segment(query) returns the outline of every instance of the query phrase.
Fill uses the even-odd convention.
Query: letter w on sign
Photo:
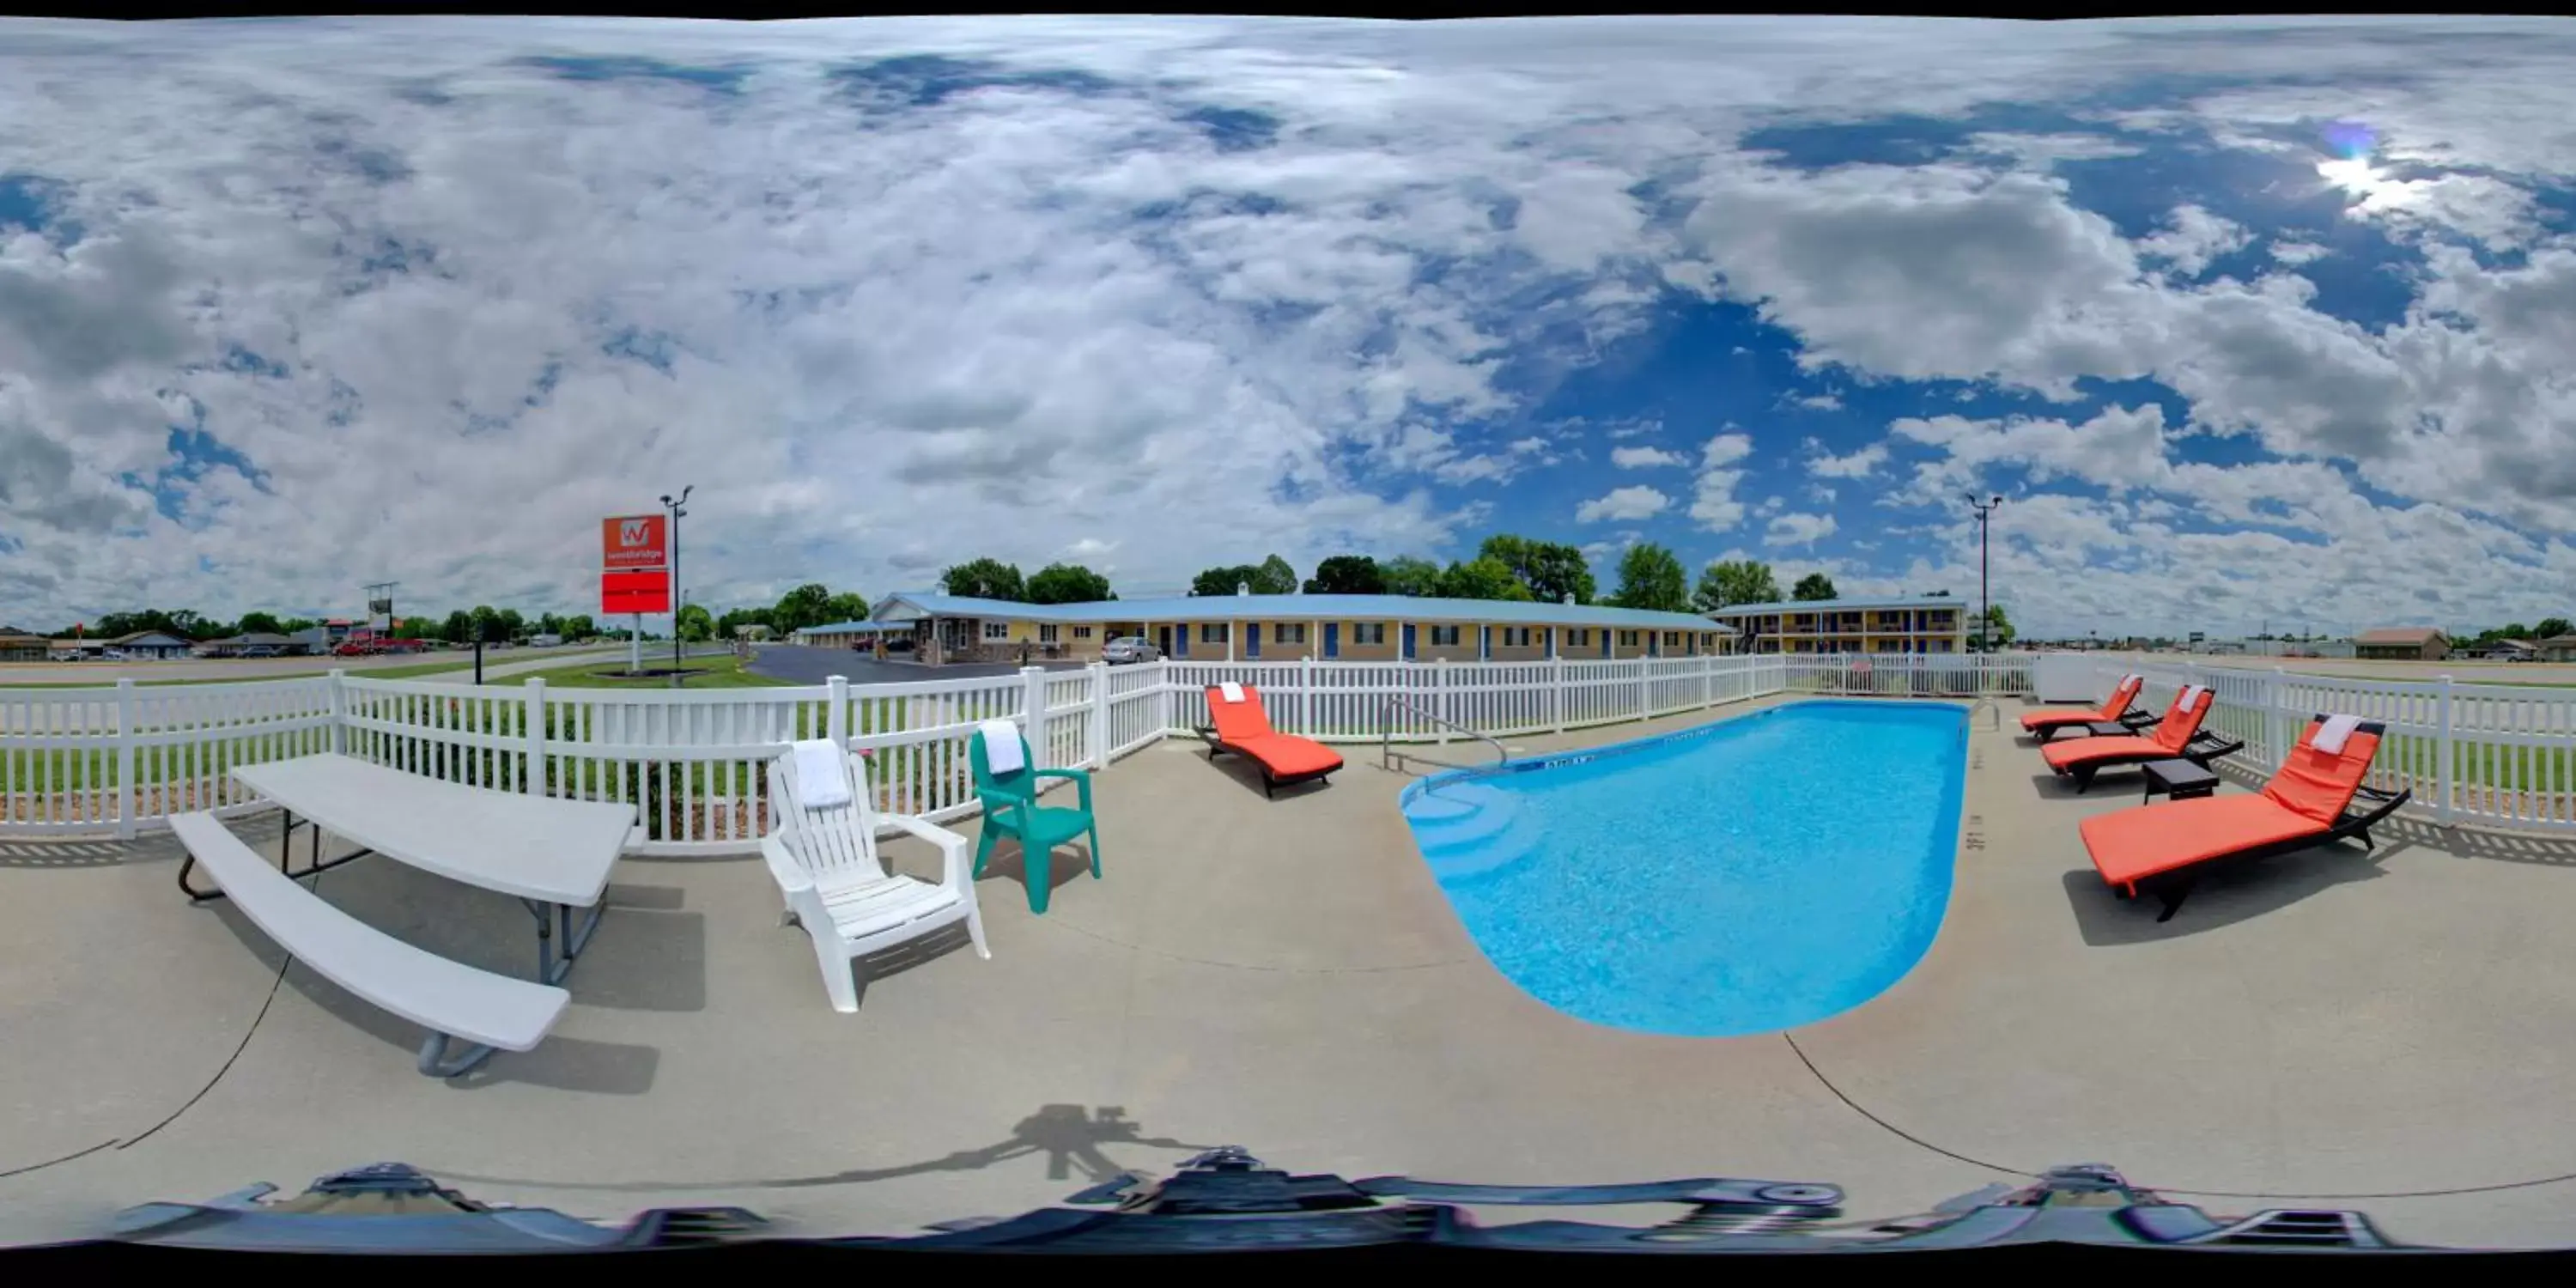
[[[627,547],[637,547],[645,545],[649,536],[649,525],[645,519],[630,519],[621,522],[619,531],[620,545]]]

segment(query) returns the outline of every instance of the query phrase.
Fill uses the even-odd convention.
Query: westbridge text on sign
[[[603,570],[664,569],[668,567],[667,518],[663,513],[613,517],[603,520]]]

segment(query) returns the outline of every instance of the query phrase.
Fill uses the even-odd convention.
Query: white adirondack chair
[[[849,1014],[859,1009],[852,961],[867,953],[925,935],[962,920],[979,957],[989,959],[964,837],[915,817],[877,813],[873,808],[864,758],[845,752],[841,758],[850,777],[850,803],[820,810],[804,807],[791,752],[770,764],[770,784],[778,823],[761,841],[762,853],[786,900],[786,924],[801,925],[811,938],[834,1009]],[[942,859],[942,877],[936,883],[890,872],[878,854],[874,836],[880,823],[897,827],[938,846]]]

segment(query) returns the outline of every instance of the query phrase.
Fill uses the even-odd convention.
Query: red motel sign
[[[634,571],[605,571],[601,579],[601,612],[606,615],[629,614],[662,614],[670,611],[670,574],[664,569]]]
[[[603,570],[668,569],[667,516],[662,513],[611,517],[603,520]]]

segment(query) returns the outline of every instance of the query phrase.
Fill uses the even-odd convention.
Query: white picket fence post
[[[1088,666],[1092,699],[1087,736],[1090,754],[1085,763],[1092,769],[1105,769],[1109,764],[1112,750],[1109,693],[1109,672],[1105,662],[1093,661]]]
[[[846,750],[850,733],[848,728],[849,684],[845,676],[834,675],[827,678],[827,704],[824,735],[832,741],[836,748]]]
[[[1651,717],[1652,713],[1650,688],[1651,684],[1650,657],[1642,656],[1634,659],[1637,670],[1636,691],[1636,719],[1643,720]]]
[[[530,677],[525,683],[525,726],[523,731],[526,744],[525,757],[520,786],[522,794],[545,794],[546,716],[545,700],[546,682],[540,677]]]
[[[1438,718],[1433,730],[1437,744],[1446,744],[1449,740],[1449,728],[1447,722],[1453,719],[1450,708],[1448,677],[1449,658],[1444,657],[1435,659],[1433,669],[1433,687],[1434,695],[1432,707]]]
[[[2288,683],[2284,667],[2275,666],[2272,670],[2272,678],[2267,684],[2266,702],[2267,720],[2265,729],[2269,744],[2263,758],[2276,767],[2286,761],[2292,742],[2286,733],[2288,717],[2285,692]]]
[[[1565,730],[1564,712],[1566,692],[1565,665],[1561,655],[1551,654],[1550,717],[1553,731],[1560,734]]]
[[[1020,669],[1024,690],[1023,736],[1029,744],[1032,769],[1051,766],[1047,736],[1049,731],[1047,707],[1046,672],[1042,667],[1029,666]]]
[[[2447,673],[2438,676],[2438,699],[2436,753],[2436,783],[2437,821],[2440,826],[2449,827],[2454,824],[2455,794],[2455,780],[2453,733],[2453,676]]]
[[[332,668],[328,673],[328,703],[330,715],[329,735],[331,752],[336,755],[346,755],[348,746],[348,712],[346,691],[343,684],[346,671],[342,668]]]
[[[119,677],[117,681],[118,724],[117,756],[118,772],[118,808],[116,834],[119,839],[133,839],[136,834],[138,800],[136,780],[137,759],[134,684],[132,677]]]
[[[1316,676],[1315,661],[1311,653],[1299,657],[1299,687],[1300,699],[1298,706],[1300,724],[1298,733],[1312,737],[1317,731],[1315,711],[1316,705]]]

